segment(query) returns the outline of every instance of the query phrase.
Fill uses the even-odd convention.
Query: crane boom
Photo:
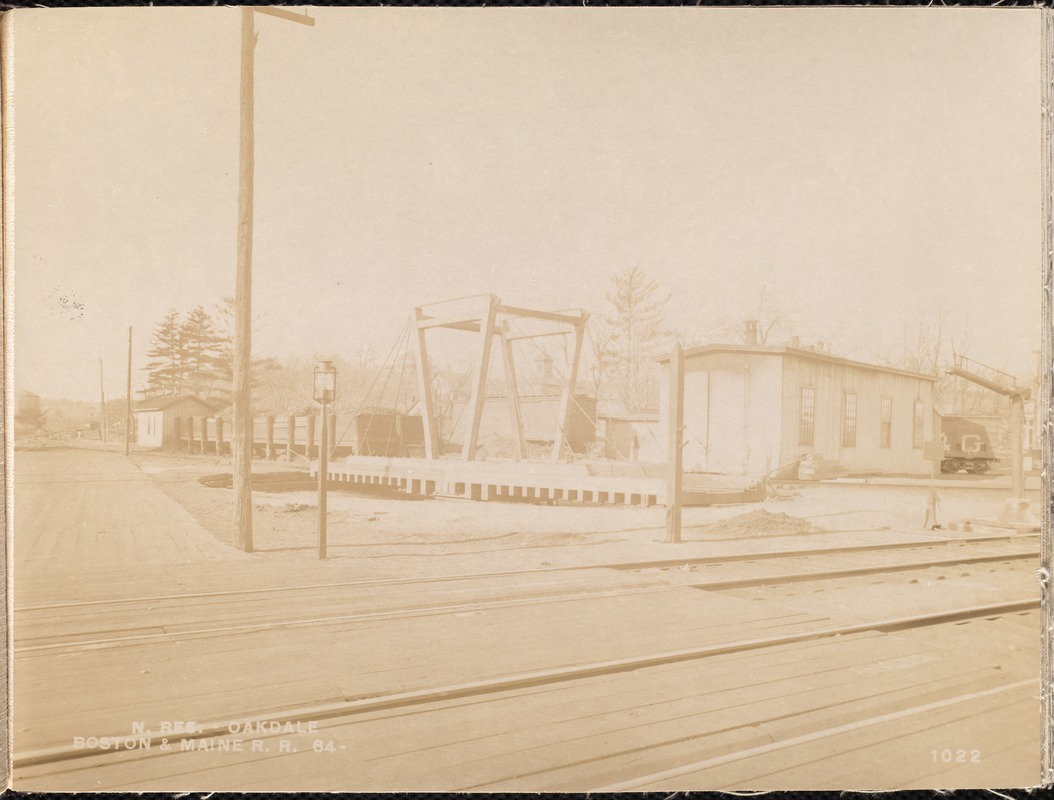
[[[1030,389],[1026,388],[1022,389],[1015,386],[1008,386],[988,379],[957,366],[948,369],[948,373],[961,377],[999,394],[1005,396],[1013,397],[1018,396],[1023,400],[1028,400],[1031,395]]]
[[[1011,497],[1007,502],[1002,517],[1004,521],[1014,523],[1031,523],[1032,519],[1028,507],[1029,503],[1025,498],[1022,442],[1023,430],[1023,403],[1032,396],[1029,388],[1020,388],[1015,385],[1008,386],[973,373],[958,366],[954,366],[947,372],[963,378],[1010,399],[1011,489]]]

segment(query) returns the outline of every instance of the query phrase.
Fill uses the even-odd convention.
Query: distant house
[[[520,395],[519,404],[525,439],[528,443],[551,444],[557,432],[561,397],[557,392],[544,395]],[[568,424],[564,432],[569,446],[574,453],[587,452],[596,439],[596,399],[584,394],[573,394],[569,405]],[[485,397],[484,409],[480,424],[480,436],[512,437],[512,425],[508,398],[503,396]],[[466,413],[467,401],[459,400],[452,404],[450,427],[444,430],[445,437],[451,442],[460,443],[464,441],[471,413]]]
[[[164,448],[176,446],[175,418],[179,417],[198,416],[206,417],[215,415],[218,409],[208,402],[193,394],[183,394],[150,398],[142,401],[135,408],[137,424],[137,442],[141,447]]]
[[[645,411],[633,414],[611,415],[598,415],[598,428],[605,445],[604,457],[615,460],[636,462],[657,463],[665,460],[665,430],[659,427],[659,411]]]
[[[18,423],[30,426],[42,426],[45,421],[45,414],[41,408],[40,396],[21,387],[16,393],[15,400],[15,419]]]
[[[934,377],[841,358],[819,349],[754,345],[709,345],[685,350],[684,463],[685,471],[758,476],[785,466],[781,475],[796,475],[795,461],[809,454],[830,468],[854,473],[929,473],[932,463],[924,458],[924,443],[939,437],[934,410]],[[658,359],[662,367],[659,426],[664,439],[667,428],[669,356]]]

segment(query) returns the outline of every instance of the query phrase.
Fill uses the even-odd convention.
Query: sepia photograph
[[[25,792],[620,792],[1031,788],[1048,782],[1043,568],[1050,349],[1045,338],[1051,18],[1043,8],[365,8],[257,7],[17,9],[1,17],[10,786]]]

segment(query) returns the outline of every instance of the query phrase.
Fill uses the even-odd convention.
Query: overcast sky
[[[322,9],[312,9],[314,28],[257,14],[256,91],[255,354],[353,357],[369,340],[383,358],[415,304],[489,291],[511,304],[548,308],[582,307],[600,316],[611,273],[638,265],[671,291],[670,323],[697,336],[753,312],[762,285],[806,337],[831,337],[842,354],[861,356],[899,346],[905,332],[942,314],[946,331],[960,335],[968,325],[974,358],[1014,368],[1029,364],[1040,345],[1040,11],[1032,9],[555,9]],[[49,398],[96,399],[99,357],[106,361],[108,396],[123,396],[127,326],[135,326],[138,367],[151,330],[170,306],[183,310],[233,293],[237,204],[240,12],[234,9],[17,10],[14,25],[14,244],[16,384]]]

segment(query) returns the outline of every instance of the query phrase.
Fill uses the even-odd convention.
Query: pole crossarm
[[[310,26],[314,26],[316,21],[315,18],[311,17],[306,11],[301,15],[283,8],[277,7],[250,7],[253,12],[272,16]]]

